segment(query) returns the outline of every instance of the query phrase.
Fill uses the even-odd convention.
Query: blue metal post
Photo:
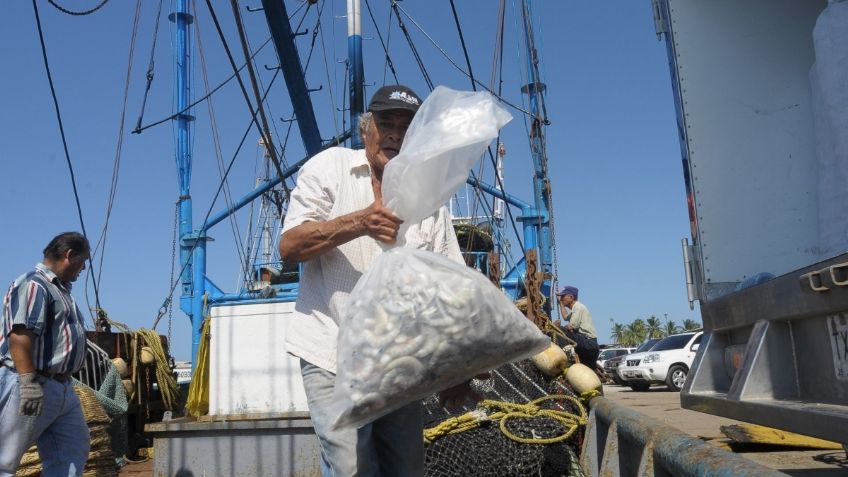
[[[353,149],[361,149],[363,145],[358,126],[359,118],[364,111],[364,71],[362,55],[362,41],[360,25],[360,0],[347,0],[348,46],[349,80],[350,111],[351,131],[351,144]]]
[[[197,354],[201,341],[202,324],[204,315],[204,307],[206,260],[206,235],[201,232],[199,236],[195,236],[193,240],[187,240],[191,243],[197,242],[193,247],[193,258],[194,262],[193,275],[194,285],[193,289],[191,317],[192,315],[192,370],[196,369],[197,361]]]
[[[195,313],[196,306],[193,302],[197,299],[196,278],[198,269],[202,272],[205,268],[205,264],[192,259],[192,248],[194,241],[185,240],[192,235],[192,203],[190,194],[191,174],[191,123],[194,118],[186,112],[176,116],[176,159],[180,194],[179,209],[180,263],[183,271],[180,277],[182,288],[180,307],[189,317],[192,324],[193,336],[193,343],[199,343],[199,338],[202,316]],[[188,0],[176,0],[175,11],[169,15],[170,21],[176,24],[174,45],[176,62],[175,73],[175,85],[176,109],[181,112],[189,105],[190,95],[190,67],[191,41],[190,26],[193,22]],[[192,347],[192,361],[195,362],[196,345]],[[200,254],[201,259],[205,259],[205,254]],[[199,282],[202,288],[202,278]]]
[[[525,38],[527,47],[529,83],[522,88],[522,92],[528,95],[532,116],[532,121],[530,130],[531,150],[534,166],[534,194],[537,219],[535,225],[538,231],[538,241],[540,264],[540,270],[548,274],[552,273],[552,257],[549,215],[549,204],[548,183],[544,133],[545,118],[541,114],[540,107],[544,102],[543,94],[546,86],[540,81],[537,54],[534,43],[534,36],[532,22],[531,0],[524,0],[522,8]],[[525,237],[525,249],[529,247]]]

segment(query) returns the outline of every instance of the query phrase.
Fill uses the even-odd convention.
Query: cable
[[[475,79],[471,78],[468,72],[464,71],[447,53],[442,47],[438,45],[432,37],[416,22],[414,18],[394,1],[392,7],[394,9],[400,23],[401,22],[399,14],[396,12],[399,10],[407,16],[418,29],[442,54],[456,69],[473,80],[478,85],[496,97],[500,101],[514,109],[528,116],[533,116],[530,112],[523,108],[519,107],[493,91]],[[410,42],[411,40],[405,27],[401,23],[401,27]]]
[[[83,16],[91,14],[97,11],[105,5],[109,0],[104,0],[99,4],[91,9],[85,11],[77,12],[69,10],[61,6],[54,1],[56,0],[48,0],[49,3],[57,9],[66,14],[74,16]]]
[[[133,132],[142,130],[141,125],[142,120],[146,106],[148,96],[154,77],[154,61],[161,15],[163,0],[160,0],[157,11],[153,38],[146,77],[147,80],[140,112],[135,129]]]
[[[252,62],[250,58],[249,50],[245,33],[237,0],[231,0],[231,5],[242,49],[247,65],[247,69],[254,95],[257,102],[256,106],[261,120],[260,126],[261,126],[260,132],[268,149],[270,157],[274,165],[281,180],[281,184],[286,187],[284,180],[282,168],[275,148],[271,137],[270,130],[262,101],[260,92]],[[217,29],[218,25],[217,19],[212,9],[210,0],[206,0]],[[231,56],[223,36],[221,33],[221,38],[227,52],[228,56]],[[245,98],[252,113],[252,107],[246,95]],[[231,58],[231,65],[235,68],[235,63]],[[239,76],[239,82],[241,86],[241,79]]]
[[[365,0],[365,2],[368,12],[378,36],[384,52],[385,53],[386,65],[390,70],[394,78],[396,83],[399,84],[399,81],[392,61],[389,54],[388,50],[387,45],[384,41],[381,33],[379,27],[378,27],[370,6],[369,0]]]
[[[206,95],[186,106],[183,110],[176,112],[169,116],[143,126],[138,126],[131,132],[134,134],[138,134],[149,128],[156,126],[176,118],[185,113],[198,104],[204,101],[215,93],[235,77],[247,64],[247,62],[240,67],[229,77],[213,89]],[[252,59],[270,43],[272,38],[269,37],[253,54],[250,59]],[[137,122],[140,124],[141,120]]]
[[[399,26],[405,37],[427,85],[431,92],[434,88],[433,83],[428,74],[421,58],[401,17],[398,9],[400,8],[395,0],[393,1],[391,7],[397,19]]]
[[[94,249],[96,255],[98,248],[100,248],[98,269],[97,274],[97,281],[100,282],[102,277],[102,270],[104,261],[107,235],[112,210],[116,196],[121,159],[123,137],[127,106],[127,102],[135,47],[142,4],[141,0],[137,0],[128,56],[127,73],[126,73],[123,99],[121,115],[118,130],[118,136],[109,195],[107,202],[106,215],[104,223],[98,242]]]
[[[214,111],[213,101],[210,97],[206,103],[209,113],[213,142],[214,150],[220,174],[223,179],[224,163],[221,151],[221,146],[218,131],[216,117]],[[209,91],[209,86],[206,61],[204,51],[202,44],[202,36],[199,23],[196,23],[195,30],[199,56],[204,87]],[[242,240],[234,216],[230,215],[229,219],[235,242],[237,245],[236,250],[239,256],[239,260],[243,262],[245,254],[241,248]],[[233,204],[232,195],[229,184],[227,181],[224,188],[224,195],[225,203],[228,208]],[[197,11],[196,5],[194,0],[192,0],[193,11]],[[246,274],[248,274],[246,266],[242,271]]]
[[[252,116],[250,121],[226,169],[216,192],[207,211],[202,224],[199,230],[205,231],[207,220],[211,214],[218,197],[225,183],[229,173],[249,133],[256,121],[255,116]],[[171,283],[171,288],[161,307],[152,327],[154,329],[161,318],[167,311],[167,305],[172,301],[173,293],[180,282],[182,276],[188,265],[188,259],[182,266],[177,276],[178,278]],[[263,101],[267,96],[278,74],[274,74],[264,94]],[[188,253],[188,257],[192,255],[200,240],[196,240]]]
[[[72,163],[70,156],[58,101],[47,55],[45,42],[37,4],[37,0],[32,1],[35,16],[45,70],[50,88],[64,150],[66,160],[69,170],[74,197],[83,235],[87,238],[83,216]],[[98,285],[93,273],[89,275],[93,283],[95,295],[95,306],[99,310],[100,306]],[[88,258],[89,266],[93,269],[93,261],[90,253]],[[95,321],[95,327],[99,329],[99,324]]]

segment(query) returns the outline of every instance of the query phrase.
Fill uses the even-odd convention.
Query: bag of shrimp
[[[551,341],[534,324],[524,317],[507,296],[478,271],[436,253],[400,247],[382,253],[354,289],[339,332],[337,375],[334,389],[336,425],[360,427],[407,404],[466,381],[477,375],[507,363],[527,358],[547,349]]]

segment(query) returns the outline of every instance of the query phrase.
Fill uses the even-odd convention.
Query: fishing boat
[[[450,1],[442,13],[434,14],[429,5],[348,0],[340,12],[334,2],[265,0],[255,5],[175,0],[169,13],[158,4],[149,66],[139,116],[132,131],[141,141],[158,127],[172,126],[177,174],[172,273],[169,292],[153,321],[152,330],[168,322],[168,336],[148,333],[145,340],[128,341],[133,334],[98,307],[97,332],[91,336],[90,357],[80,377],[99,371],[83,381],[97,390],[113,359],[124,357],[133,376],[128,386],[130,430],[137,438],[129,447],[145,446],[144,438],[152,439],[155,475],[319,475],[319,452],[300,375],[299,360],[284,352],[287,326],[298,292],[298,265],[280,261],[276,243],[296,173],[309,158],[331,146],[363,147],[355,129],[369,94],[382,84],[407,83],[424,96],[438,85],[489,93],[516,118],[469,172],[467,184],[449,203],[466,263],[484,273],[511,299],[520,301],[527,317],[543,328],[556,309],[551,294],[556,284],[552,189],[547,173],[545,84],[541,77],[532,0],[509,4],[502,0],[479,11]],[[545,376],[528,361],[497,370],[490,380],[474,384],[482,395],[499,401],[525,405],[550,395],[564,396],[552,406],[579,416],[575,421],[543,419],[539,425],[518,422],[511,437],[488,423],[460,437],[430,434],[427,475],[470,475],[459,461],[470,445],[486,441],[490,454],[479,451],[472,467],[485,474],[487,465],[513,469],[512,475],[573,475],[586,413],[573,388]],[[209,106],[221,89],[246,106],[249,122],[229,164],[219,158],[221,178],[209,204],[198,204],[192,184],[193,149],[202,107]],[[153,78],[157,36],[169,33],[174,57],[172,111],[166,117],[150,119],[157,109],[147,102]],[[222,256],[211,234],[228,221],[250,224],[248,230],[237,232],[238,278],[234,290],[215,284],[207,263]],[[238,198],[229,175],[247,137],[257,141],[256,183]],[[191,322],[191,370],[172,359],[171,316],[178,306]],[[448,419],[463,417],[472,407],[452,414],[430,399],[427,403],[428,425],[433,430]],[[218,85],[209,84],[205,68],[215,62],[231,72]],[[201,44],[217,37],[221,50],[215,60],[204,56]],[[555,439],[552,443],[520,448],[522,439]],[[205,93],[199,94],[194,70],[203,70]],[[188,402],[174,398],[174,386],[188,392]],[[507,65],[504,57],[518,47],[517,63]],[[492,454],[508,458],[505,465],[491,459]],[[214,129],[215,119],[210,106],[208,118]],[[170,33],[158,24],[169,21]],[[521,190],[522,194],[508,192],[508,186]],[[445,37],[433,35],[434,25]]]

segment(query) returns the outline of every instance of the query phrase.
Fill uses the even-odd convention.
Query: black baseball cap
[[[416,113],[421,104],[421,100],[416,93],[406,86],[400,85],[388,85],[380,88],[373,94],[367,109],[368,111],[407,110]]]

